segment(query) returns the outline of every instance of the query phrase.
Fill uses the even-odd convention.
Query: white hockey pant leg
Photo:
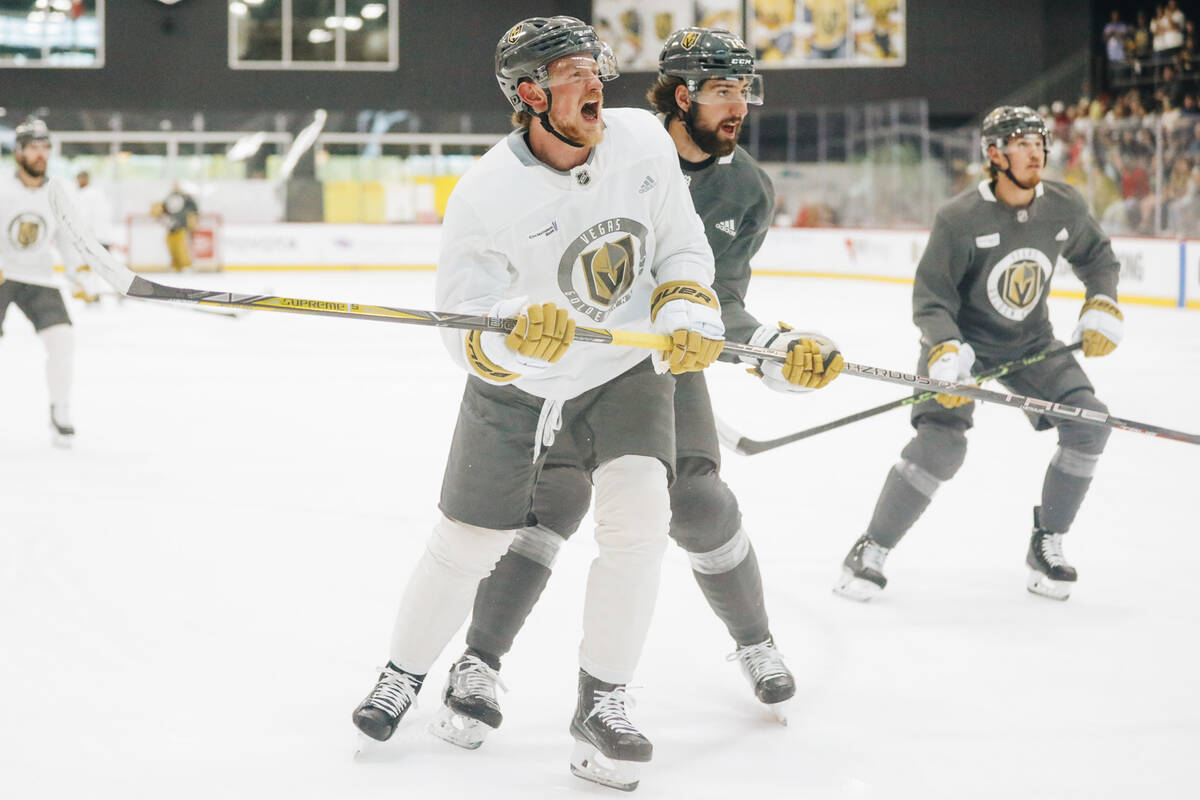
[[[74,334],[72,325],[63,323],[45,328],[38,333],[46,350],[46,372],[50,403],[56,407],[59,422],[69,424],[69,408],[74,362]]]
[[[580,666],[591,675],[605,682],[625,684],[631,681],[649,629],[658,590],[662,558],[667,545],[670,510],[666,468],[659,459],[643,456],[625,455],[607,462],[594,471],[596,538],[599,552],[590,567],[584,611],[583,638],[580,649]]]
[[[443,516],[435,526],[425,551],[416,565],[402,596],[393,631],[390,654],[392,663],[409,673],[425,675],[447,643],[469,615],[479,582],[489,574],[511,544],[516,532],[487,529],[458,522]]]

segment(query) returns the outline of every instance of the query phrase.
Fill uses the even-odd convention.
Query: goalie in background
[[[152,215],[162,220],[167,228],[166,241],[171,260],[171,268],[177,271],[192,266],[192,235],[197,223],[198,207],[194,198],[183,190],[177,180],[173,185],[171,193],[161,202],[152,207]]]

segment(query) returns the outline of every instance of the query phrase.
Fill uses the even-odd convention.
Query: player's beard
[[[27,158],[17,155],[16,160],[17,164],[29,175],[33,178],[42,178],[45,174],[47,163],[46,158]]]
[[[704,128],[694,119],[691,126],[691,135],[696,145],[704,152],[717,157],[725,157],[732,153],[736,147],[742,124],[742,120],[735,118],[726,118],[710,128]],[[723,138],[720,133],[720,128],[729,122],[736,125],[735,135],[731,138]]]
[[[551,122],[556,130],[564,137],[585,147],[591,147],[599,144],[603,137],[602,106],[602,99],[600,95],[583,101],[584,104],[591,102],[596,103],[595,111],[597,124],[584,124],[582,120],[582,112],[578,111],[570,115],[570,119],[560,119],[551,111]]]

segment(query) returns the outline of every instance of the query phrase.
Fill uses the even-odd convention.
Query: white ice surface
[[[50,448],[40,342],[20,312],[10,308],[0,353],[0,798],[513,798],[618,795],[570,776],[567,765],[584,576],[593,551],[588,523],[563,551],[547,593],[505,663],[504,726],[477,752],[462,751],[426,735],[446,668],[462,647],[461,632],[432,671],[428,687],[385,758],[355,764],[350,716],[383,662],[399,590],[433,523],[442,470],[463,380],[432,331],[396,325],[257,312],[232,320],[169,306],[109,301],[102,309],[72,306],[78,337],[74,450]],[[787,729],[756,704],[735,664],[723,660],[732,644],[699,595],[682,551],[669,549],[658,610],[640,672],[636,720],[656,744],[639,798],[747,797],[758,791],[803,798],[1195,798],[1195,757],[1200,741],[1198,447],[1116,430],[1065,549],[1082,576],[1070,601],[1060,604],[1027,594],[1023,561],[1032,513],[1055,436],[1034,433],[1016,409],[979,408],[966,464],[888,561],[888,590],[870,605],[853,604],[830,594],[843,555],[866,524],[885,474],[912,433],[902,410],[750,458],[727,454],[723,473],[738,497],[763,569],[772,629],[800,684]],[[1126,340],[1111,357],[1086,362],[1099,394],[1119,416],[1200,433],[1200,313],[1129,305]],[[911,370],[916,347],[907,286],[759,277],[749,300],[759,317],[824,330],[856,362]],[[905,389],[847,376],[814,396],[790,397],[768,392],[736,366],[720,365],[709,372],[718,414],[750,437],[771,438],[904,395]],[[190,285],[425,308],[432,302],[432,274],[242,274],[173,278]],[[1061,337],[1069,335],[1079,302],[1054,300],[1051,310]]]

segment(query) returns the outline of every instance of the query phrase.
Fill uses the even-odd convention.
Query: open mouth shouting
[[[589,123],[593,123],[598,121],[600,116],[601,101],[599,99],[586,102],[581,106],[581,116],[584,122]]]

